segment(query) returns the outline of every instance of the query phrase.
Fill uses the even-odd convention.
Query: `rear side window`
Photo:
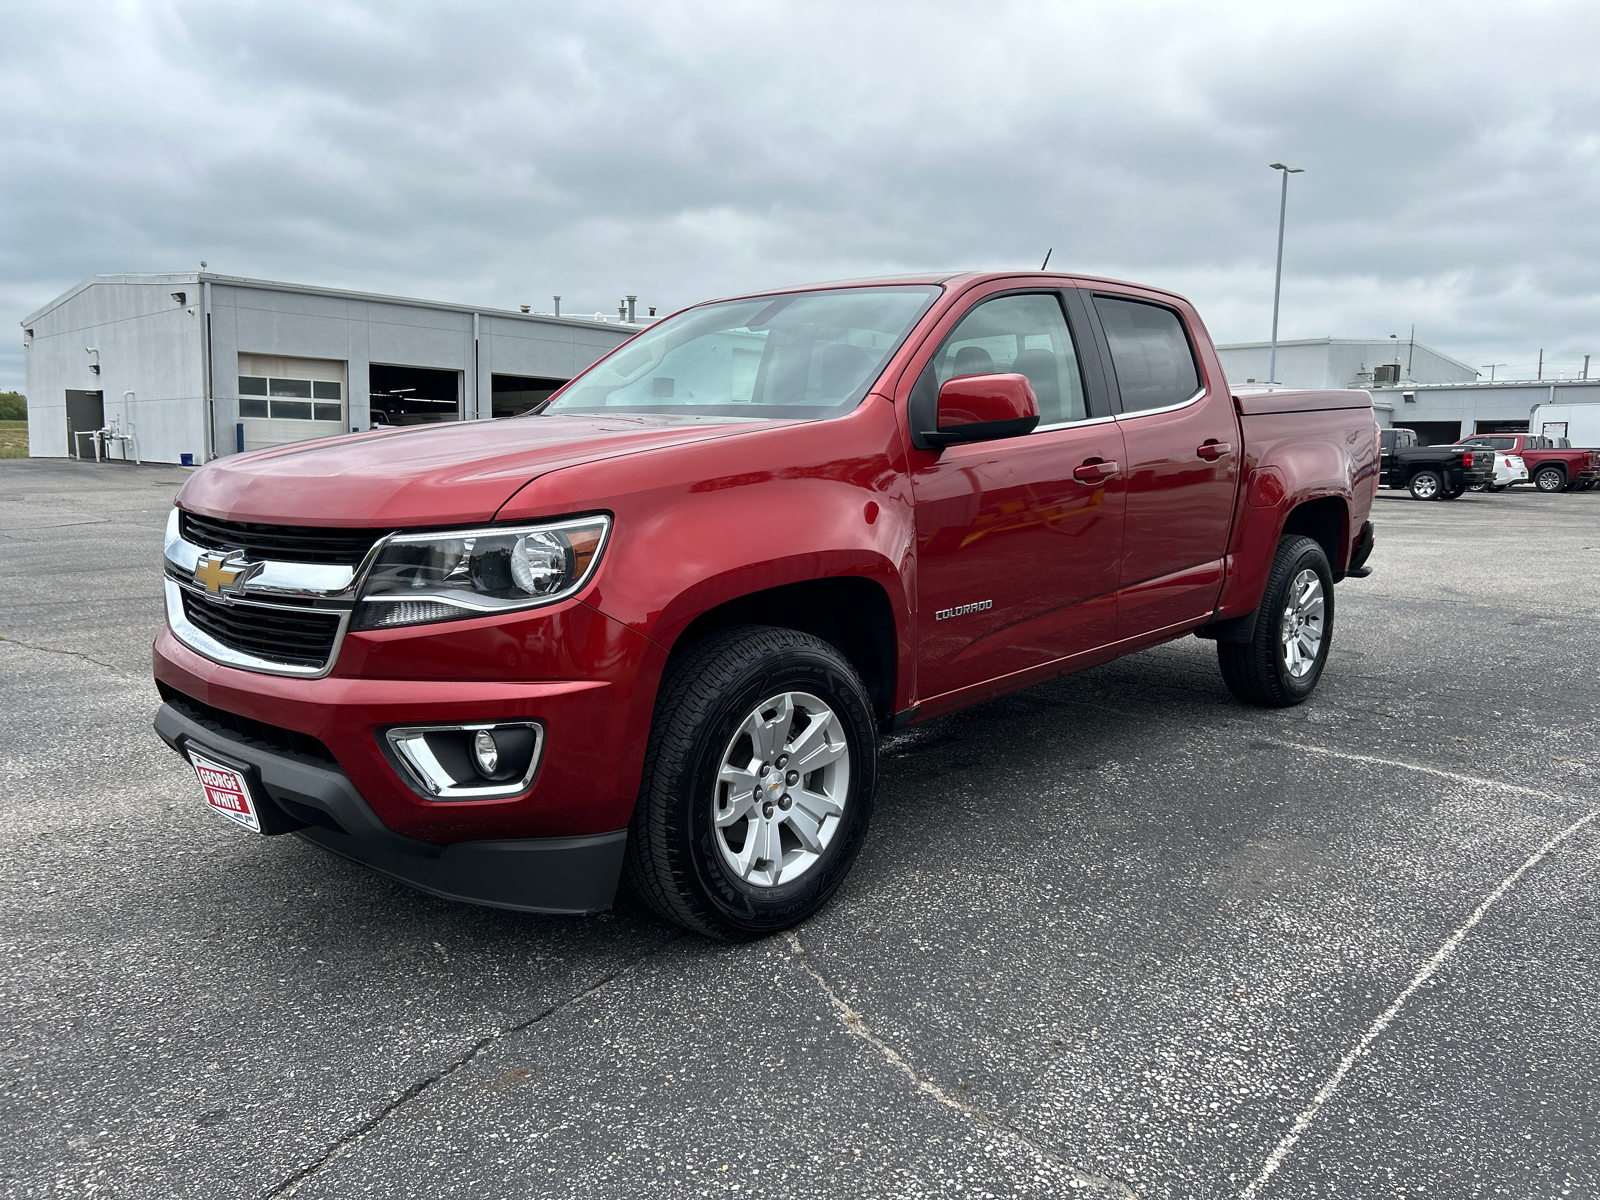
[[[1131,412],[1176,405],[1192,396],[1199,389],[1199,374],[1191,346],[1177,313],[1156,305],[1096,295],[1094,303],[1107,339],[1124,411]]]

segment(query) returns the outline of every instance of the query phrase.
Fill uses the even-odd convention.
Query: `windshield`
[[[858,288],[764,296],[695,307],[650,328],[574,382],[544,410],[548,413],[617,412],[801,419],[827,418],[852,410],[861,401],[891,355],[940,292],[935,286]]]

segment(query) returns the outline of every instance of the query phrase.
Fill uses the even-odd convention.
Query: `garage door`
[[[344,361],[239,353],[238,379],[240,423],[243,427],[245,450],[252,450],[341,433],[349,428],[346,418],[347,367]]]

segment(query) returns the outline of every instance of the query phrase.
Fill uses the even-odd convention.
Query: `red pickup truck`
[[[1518,434],[1482,434],[1458,440],[1455,446],[1469,449],[1485,449],[1521,456],[1527,469],[1529,479],[1540,491],[1549,492],[1587,490],[1600,480],[1600,450],[1561,448],[1553,439],[1535,435]]]
[[[620,876],[667,918],[714,937],[757,937],[802,921],[837,889],[862,843],[872,809],[879,735],[1190,633],[1215,640],[1226,686],[1250,704],[1295,705],[1316,687],[1332,643],[1335,582],[1368,571],[1378,435],[1366,392],[1231,391],[1198,315],[1183,298],[1160,289],[1054,273],[917,275],[766,293],[698,305],[650,327],[568,384],[536,413],[503,420],[371,431],[215,460],[186,481],[166,529],[164,579],[168,623],[154,644],[159,734],[197,768],[208,805],[251,831],[288,832],[440,896],[522,910],[583,913],[608,907]]]

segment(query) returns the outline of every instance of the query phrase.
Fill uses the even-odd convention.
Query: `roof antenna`
[[[1042,271],[1046,269],[1050,258],[1053,251],[1053,247],[1048,249],[1043,262],[1041,265],[1040,270]]]

